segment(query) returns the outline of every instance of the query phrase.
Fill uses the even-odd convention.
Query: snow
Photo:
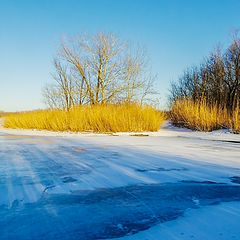
[[[137,240],[141,239],[148,240],[157,240],[161,239],[168,240],[178,239],[185,240],[211,240],[215,239],[219,240],[226,239],[240,239],[239,223],[240,211],[240,202],[234,202],[232,203],[226,203],[220,204],[216,206],[209,206],[199,209],[191,209],[187,210],[184,216],[175,220],[166,222],[160,225],[155,226],[145,231],[140,232],[134,235],[129,236],[121,238],[116,238],[116,240]]]
[[[43,131],[4,129],[0,129],[0,240],[25,239],[79,239],[84,240],[99,239],[144,240],[165,239],[240,239],[240,135],[231,134],[227,129],[210,133],[193,132],[189,130],[176,128],[168,124],[157,133],[134,134],[130,133],[105,134],[83,133],[59,133]]]

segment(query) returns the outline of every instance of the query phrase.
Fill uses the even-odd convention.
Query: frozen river
[[[146,136],[131,136],[127,134],[122,134],[118,136],[86,134],[59,134],[43,132],[8,130],[0,129],[0,240],[6,240],[50,239],[61,240],[119,239],[140,240],[196,239],[200,240],[213,239],[240,239],[240,136],[221,132],[209,133],[205,134],[166,128],[157,133]]]

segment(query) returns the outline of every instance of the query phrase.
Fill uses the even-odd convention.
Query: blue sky
[[[153,72],[158,75],[157,86],[164,105],[170,81],[175,80],[187,66],[197,64],[219,43],[226,48],[230,41],[232,32],[240,27],[240,0],[100,0],[28,0],[0,0],[0,110],[10,111],[35,109],[44,107],[41,94],[41,89],[47,82],[51,81],[52,59],[58,48],[60,39],[66,35],[72,36],[83,33],[112,32],[116,34],[122,39],[142,45],[147,48]]]

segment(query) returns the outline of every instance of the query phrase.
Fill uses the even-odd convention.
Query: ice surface
[[[156,133],[146,133],[150,136],[132,136],[128,133],[112,135],[56,133],[42,131],[8,130],[0,129],[0,240],[27,239],[79,239],[84,240],[113,238],[138,240],[174,239],[240,239],[240,136],[232,134],[226,131],[219,131],[211,133],[200,133],[168,126]]]

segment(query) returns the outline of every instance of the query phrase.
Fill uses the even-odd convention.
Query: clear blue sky
[[[157,85],[164,104],[170,81],[176,79],[186,67],[199,63],[219,42],[225,47],[229,44],[231,32],[235,29],[240,28],[240,0],[94,0],[14,0],[0,0],[0,110],[10,111],[41,108],[44,106],[42,102],[41,89],[47,82],[51,81],[52,59],[58,48],[60,39],[66,35],[72,36],[83,33],[95,33],[100,31],[113,32],[126,40],[138,43],[146,47],[151,60],[153,72],[158,74]]]

